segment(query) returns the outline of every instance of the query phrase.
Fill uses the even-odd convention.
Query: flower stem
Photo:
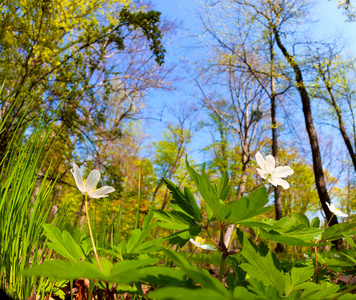
[[[102,269],[100,264],[98,255],[96,249],[94,241],[94,238],[92,233],[91,224],[90,226],[89,212],[87,202],[87,193],[85,193],[85,207],[87,218],[89,231],[91,239],[92,245],[93,245],[93,249],[96,259],[98,266],[101,272],[102,272]]]
[[[332,219],[334,215],[334,213],[333,213],[326,226],[326,229],[328,227],[330,222]]]
[[[195,248],[192,252],[188,259],[187,258],[188,263],[189,261],[193,255],[196,251],[198,247],[195,247]]]

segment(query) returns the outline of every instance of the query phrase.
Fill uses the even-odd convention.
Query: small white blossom
[[[272,155],[268,155],[265,161],[263,158],[260,152],[256,152],[256,160],[260,168],[256,168],[260,176],[264,179],[268,179],[268,180],[272,185],[276,186],[280,185],[281,186],[285,189],[289,189],[289,183],[281,178],[283,178],[287,176],[291,175],[295,172],[288,166],[278,167],[276,169],[275,164],[275,159]]]
[[[190,242],[195,245],[195,246],[200,248],[204,250],[216,250],[216,248],[214,246],[206,244],[204,244],[205,241],[206,240],[200,237],[198,235],[195,240],[191,238],[190,237]]]
[[[335,206],[334,204],[330,204],[326,202],[326,204],[331,212],[335,215],[341,217],[348,217],[348,214],[343,213],[343,212],[336,207]]]
[[[84,182],[79,168],[74,162],[73,164],[73,168],[71,171],[75,180],[77,186],[83,195],[88,194],[89,197],[94,198],[101,198],[109,196],[107,194],[115,191],[114,187],[108,186],[104,186],[98,189],[96,189],[96,185],[97,185],[100,179],[100,172],[97,170],[92,170],[87,178]]]

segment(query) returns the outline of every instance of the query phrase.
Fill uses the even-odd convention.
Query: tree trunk
[[[347,148],[353,164],[355,170],[356,172],[356,158],[355,153],[350,140],[346,132],[346,131],[341,113],[341,111],[339,107],[332,91],[332,87],[330,86],[328,81],[325,76],[325,75],[322,70],[322,68],[319,63],[318,69],[327,90],[330,96],[332,103],[332,105],[336,113],[339,125],[339,129],[344,140],[344,142]]]
[[[247,174],[247,165],[249,161],[248,157],[244,151],[243,149],[242,156],[242,168],[241,172],[242,172],[240,181],[237,193],[236,201],[242,197],[245,192],[246,188]],[[224,236],[224,244],[228,251],[229,250],[229,246],[232,236],[233,233],[235,229],[235,224],[231,224],[227,226]]]
[[[278,164],[278,147],[277,130],[276,107],[276,102],[274,70],[274,58],[273,39],[271,29],[270,34],[269,40],[270,46],[270,65],[271,87],[271,93],[270,97],[271,103],[271,112],[272,134],[272,155],[275,159]],[[282,217],[282,213],[281,194],[280,186],[274,187],[275,207],[275,218],[278,222]],[[277,242],[276,252],[284,252],[285,248],[283,244]]]
[[[322,207],[325,214],[328,222],[330,225],[334,225],[338,223],[336,216],[331,213],[326,204],[326,203],[330,203],[330,199],[326,187],[324,174],[322,166],[322,163],[318,139],[313,123],[309,95],[304,84],[302,73],[297,63],[294,59],[289,53],[282,43],[280,39],[279,33],[275,25],[273,25],[273,31],[275,39],[279,48],[288,62],[291,67],[293,68],[297,87],[301,98],[305,123],[308,134],[312,152],[314,173],[317,190]],[[342,240],[340,241],[335,241],[335,245],[339,250],[342,246]]]

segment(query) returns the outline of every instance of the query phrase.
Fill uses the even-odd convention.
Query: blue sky
[[[181,58],[193,59],[198,50],[189,49],[193,41],[186,36],[199,32],[200,27],[196,12],[198,7],[197,1],[191,0],[152,0],[153,7],[162,13],[162,17],[169,20],[174,20],[179,24],[176,35],[167,40],[166,48],[167,52],[165,60],[167,64],[173,63],[177,63],[176,76],[186,76],[186,72],[184,68],[184,64],[179,62]],[[337,0],[319,0],[312,13],[312,18],[319,21],[310,26],[310,33],[317,39],[324,39],[332,37],[340,33],[345,44],[345,51],[356,56],[356,23],[345,22],[346,17],[343,15],[342,11],[336,8],[337,4]],[[152,92],[147,100],[147,106],[162,113],[162,121],[150,121],[148,131],[152,139],[157,140],[161,139],[164,130],[169,121],[175,120],[169,112],[169,107],[177,107],[181,101],[190,103],[195,101],[194,94],[194,88],[191,82],[187,79],[177,83],[178,91],[170,92]],[[190,146],[190,154],[198,163],[207,160],[200,150],[210,143],[210,138],[206,131],[199,131],[194,134],[193,142]],[[196,113],[196,120],[203,116]]]

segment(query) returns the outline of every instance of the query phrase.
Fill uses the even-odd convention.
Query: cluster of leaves
[[[109,298],[115,293],[128,293],[144,296],[142,285],[147,283],[153,290],[146,295],[151,299],[195,299],[199,298],[210,299],[335,299],[356,299],[350,292],[354,288],[336,284],[331,281],[335,264],[339,264],[339,272],[355,272],[355,261],[350,255],[343,255],[344,259],[321,257],[316,256],[318,247],[330,245],[330,241],[344,237],[352,247],[356,246],[351,237],[355,232],[355,225],[342,223],[322,229],[318,218],[314,218],[311,223],[303,214],[276,220],[255,219],[270,208],[265,206],[268,202],[267,190],[263,187],[236,201],[228,203],[224,201],[230,189],[227,172],[215,184],[210,181],[203,167],[200,175],[187,162],[186,166],[193,182],[206,204],[206,219],[192,193],[188,188],[181,189],[168,180],[164,180],[172,195],[170,209],[165,211],[152,207],[139,228],[132,231],[127,241],[123,240],[117,245],[97,249],[101,254],[102,273],[92,258],[92,247],[89,240],[82,237],[76,240],[67,232],[50,225],[44,225],[48,247],[56,252],[57,259],[47,260],[25,271],[26,275],[46,277],[51,281],[71,280],[81,278],[91,279],[91,291]],[[193,238],[197,237],[204,230],[221,254],[220,280],[215,278],[206,270],[192,265],[182,255],[162,246],[166,241],[177,246],[177,250]],[[308,247],[315,251],[315,256],[307,260],[291,262],[284,261],[280,262],[267,245],[271,241],[296,246]],[[235,224],[239,248],[232,250],[222,242],[227,225]],[[177,231],[165,238],[155,239],[150,233],[158,226]],[[173,262],[168,267],[163,265],[157,257],[162,257],[162,253]],[[253,228],[256,236],[253,241],[241,228]],[[215,238],[214,222],[219,224],[218,243]],[[152,222],[153,216],[161,222]],[[318,264],[323,268],[318,273]],[[228,266],[233,272],[226,272]]]

